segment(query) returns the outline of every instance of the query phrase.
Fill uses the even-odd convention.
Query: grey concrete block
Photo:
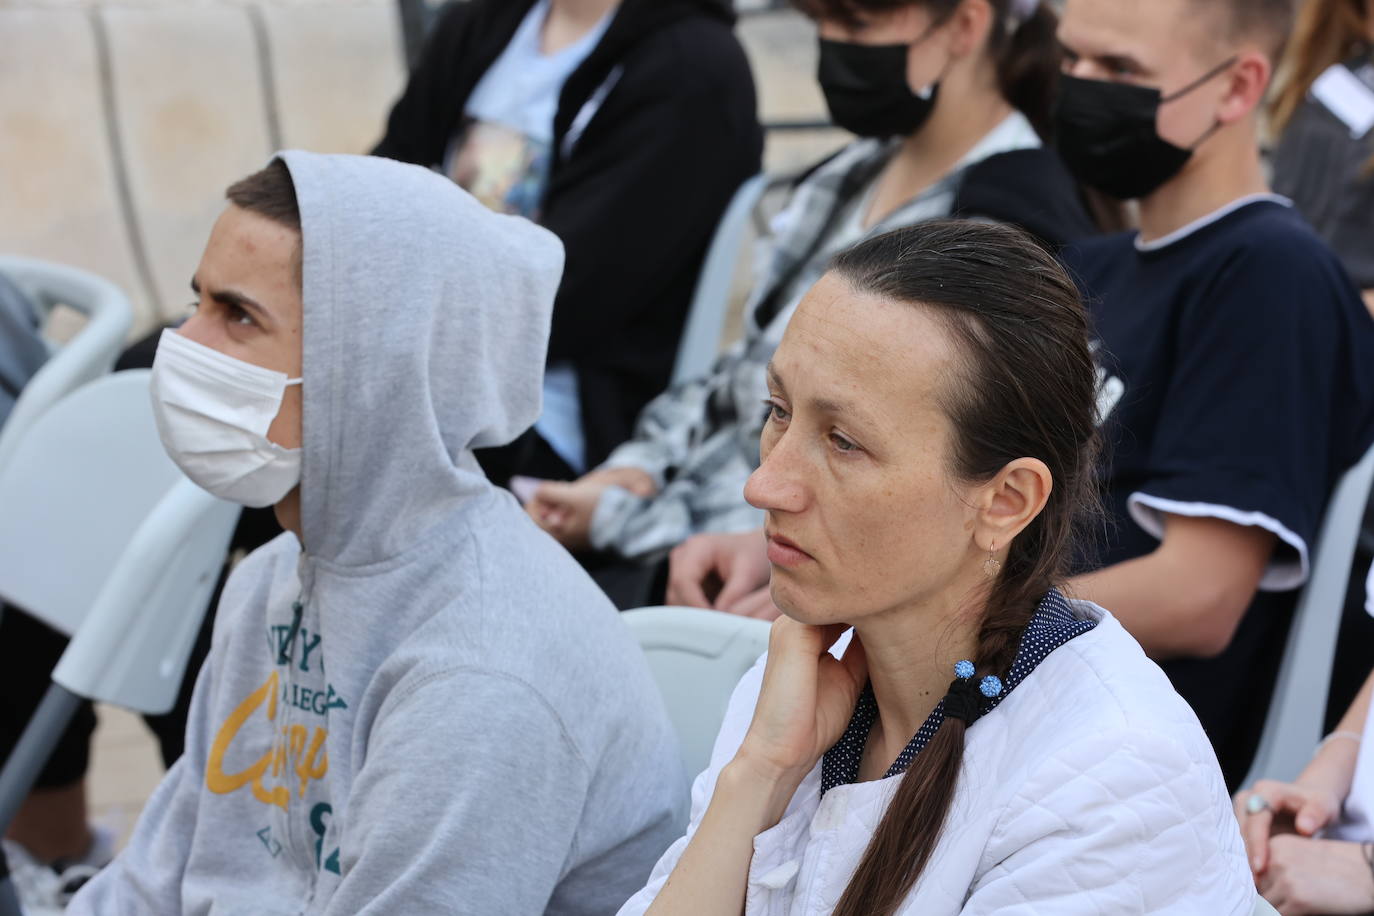
[[[263,166],[272,151],[265,95],[260,77],[258,49],[247,11],[241,7],[189,6],[154,9],[107,7],[100,11],[109,39],[115,106],[135,218],[151,268],[155,294],[164,317],[182,314],[191,297],[188,285],[214,221],[224,206],[223,192],[229,183]]]
[[[0,9],[0,32],[4,46],[0,56],[0,251],[59,261],[95,272],[124,288],[145,321],[151,314],[148,292],[141,283],[121,209],[116,172],[111,161],[95,40],[87,13],[77,9]]]
[[[275,83],[283,146],[325,152],[366,153],[381,136],[388,111],[402,89],[406,75],[397,10],[394,0],[379,0],[363,5],[341,6],[326,13],[317,7],[263,6],[268,51]]]

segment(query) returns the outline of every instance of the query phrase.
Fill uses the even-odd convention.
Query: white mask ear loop
[[[303,377],[299,378],[289,379],[284,383],[286,387],[297,385],[303,385]]]

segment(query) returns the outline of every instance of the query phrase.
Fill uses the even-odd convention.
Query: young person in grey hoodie
[[[568,555],[530,522],[510,495],[487,484],[471,449],[506,443],[537,418],[551,308],[563,261],[555,236],[521,219],[493,214],[445,178],[419,167],[376,158],[288,153],[232,188],[196,275],[197,314],[160,342],[151,382],[163,444],[192,479],[218,495],[251,505],[273,504],[287,532],[250,555],[233,573],[219,607],[212,651],[196,686],[184,755],[153,795],[126,850],[74,898],[71,914],[597,914],[613,912],[639,885],[685,821],[686,786],[670,724],[642,656],[610,604]]]

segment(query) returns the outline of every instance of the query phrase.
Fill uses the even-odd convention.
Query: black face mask
[[[1184,149],[1162,139],[1157,133],[1157,117],[1160,105],[1182,97],[1222,73],[1236,61],[1232,58],[1166,98],[1159,89],[1063,75],[1054,111],[1056,146],[1067,167],[1081,182],[1123,201],[1147,196],[1180,172],[1198,146],[1220,126],[1219,121],[1190,147]]]
[[[820,39],[818,77],[833,123],[861,137],[907,136],[915,133],[928,119],[934,109],[939,85],[934,85],[925,97],[912,92],[907,81],[907,62],[911,45],[865,45]]]

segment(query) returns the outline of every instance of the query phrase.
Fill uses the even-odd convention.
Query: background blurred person
[[[1363,290],[1366,303],[1374,311],[1374,3],[1369,0],[1304,0],[1283,60],[1276,73],[1274,91],[1269,104],[1270,130],[1278,137],[1273,159],[1275,192],[1288,196],[1339,256],[1355,283]]]
[[[436,26],[373,154],[438,168],[494,210],[532,218],[558,235],[567,250],[567,265],[555,307],[542,414],[530,434],[507,447],[478,454],[491,479],[503,485],[514,474],[565,480],[595,466],[630,435],[638,410],[667,385],[702,258],[724,209],[738,185],[761,169],[762,140],[748,60],[731,30],[734,15],[729,0],[473,0],[450,5]]]
[[[1294,14],[1295,0],[1067,0],[1059,34],[1068,59],[1056,119],[1058,149],[1079,179],[1119,198],[1138,200],[1140,230],[1074,244],[1064,253],[1092,308],[1104,381],[1103,426],[1112,453],[1103,478],[1111,518],[1100,553],[1072,583],[1075,593],[1109,606],[1200,715],[1233,790],[1250,764],[1262,726],[1298,587],[1307,580],[1317,530],[1334,482],[1374,441],[1374,322],[1335,255],[1282,197],[1270,193],[1259,156],[1259,110]]]
[[[1285,916],[1305,916],[1309,914],[1366,914],[1374,911],[1374,741],[1367,745],[1371,696],[1374,692],[1374,673],[1367,680],[1333,731],[1320,743],[1309,764],[1292,784],[1263,779],[1235,797],[1235,806],[1258,889]],[[1374,615],[1374,573],[1364,587],[1365,611]]]
[[[26,383],[42,366],[48,357],[48,349],[40,334],[40,316],[36,306],[23,291],[4,275],[0,274],[0,427],[2,427]]]
[[[634,438],[616,450],[600,467],[571,484],[545,484],[529,507],[536,520],[573,551],[600,553],[598,579],[622,608],[661,600],[664,553],[696,532],[743,530],[758,525],[759,515],[740,498],[743,482],[758,463],[757,440],[766,412],[759,406],[766,395],[765,368],[797,303],[837,253],[865,238],[925,220],[956,215],[1006,222],[1027,228],[1051,247],[1095,231],[1077,187],[1053,152],[1043,146],[1059,64],[1051,6],[1030,0],[801,0],[798,5],[818,22],[820,46],[819,80],[833,121],[861,137],[812,170],[800,182],[774,225],[748,301],[744,337],[719,358],[710,374],[668,390],[642,411]]]

